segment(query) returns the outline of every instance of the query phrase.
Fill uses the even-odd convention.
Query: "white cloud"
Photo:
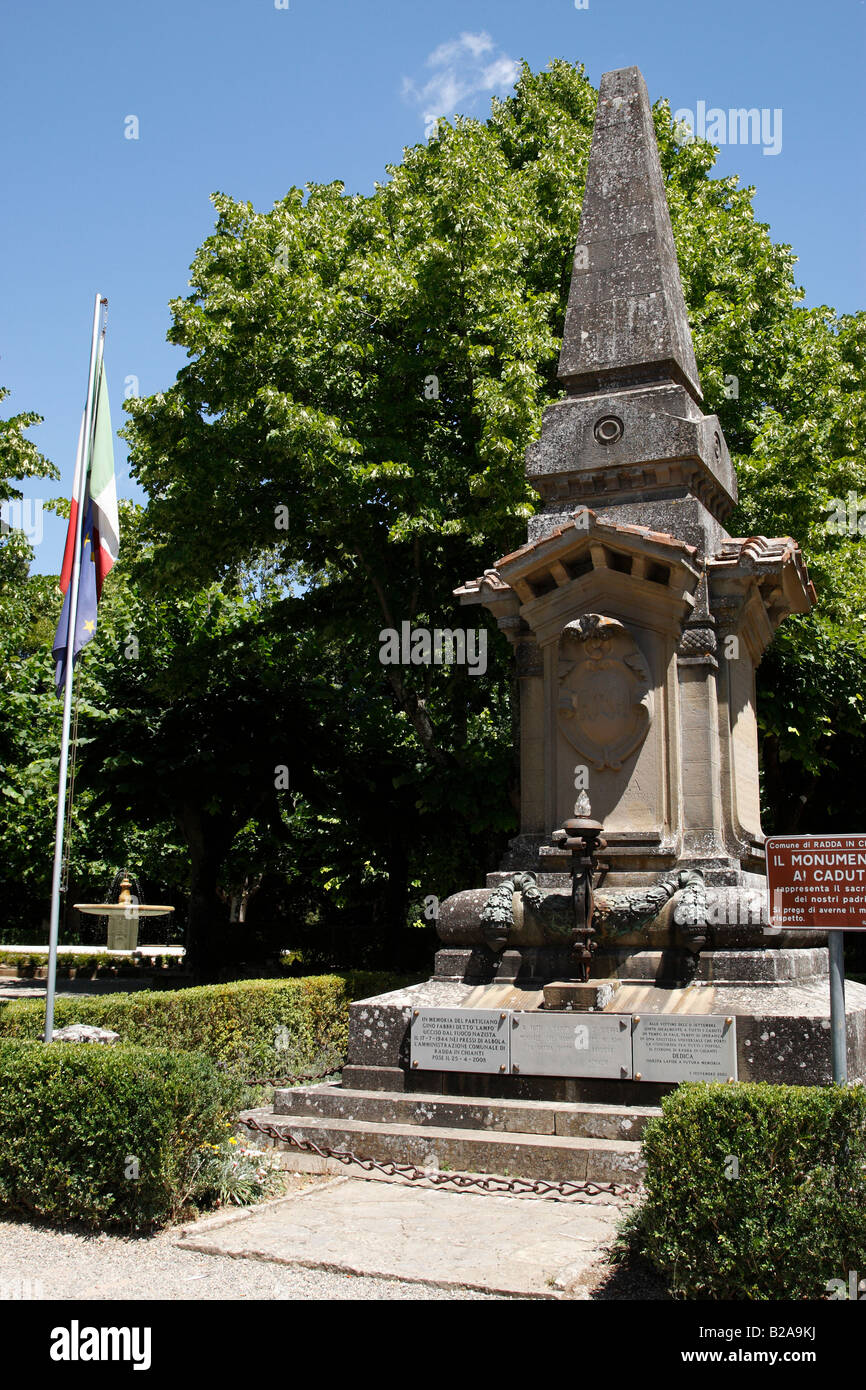
[[[482,77],[484,89],[491,91],[498,88],[513,86],[519,72],[519,63],[508,58],[503,54],[483,70]]]
[[[459,38],[442,44],[429,55],[426,61],[426,66],[433,67],[456,61],[467,53],[477,59],[484,53],[490,52],[494,47],[492,39],[488,33],[472,34],[465,32]]]
[[[488,32],[462,33],[459,38],[442,43],[427,57],[425,67],[434,70],[430,79],[420,85],[411,78],[403,77],[402,95],[416,104],[421,110],[426,136],[431,135],[440,116],[453,116],[459,104],[471,103],[479,96],[507,91],[515,83],[521,65],[503,52],[496,53],[496,46]]]

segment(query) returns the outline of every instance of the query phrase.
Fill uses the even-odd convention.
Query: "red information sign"
[[[809,928],[845,930],[866,930],[866,834],[812,836],[804,835],[773,837],[765,842],[771,926],[786,929]]]

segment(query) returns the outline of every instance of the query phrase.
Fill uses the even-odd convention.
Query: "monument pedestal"
[[[633,1018],[645,1015],[733,1017],[736,1022],[737,1079],[813,1086],[832,1083],[827,948],[715,950],[693,961],[689,982],[684,982],[685,966],[680,954],[662,951],[621,952],[619,961],[606,957],[614,967],[612,996],[599,1012]],[[580,1056],[575,1056],[575,1075],[563,1086],[564,1078],[460,1073],[458,1078],[411,1068],[410,1027],[414,1011],[424,1008],[533,1011],[545,1006],[545,982],[538,978],[539,952],[527,953],[525,973],[520,970],[508,981],[496,978],[500,963],[490,952],[465,952],[472,975],[455,975],[455,951],[437,953],[437,975],[422,984],[350,1005],[349,1060],[343,1074],[344,1084],[351,1088],[444,1090],[453,1093],[533,1098],[588,1098],[613,1104],[636,1100],[641,1094],[649,1105],[674,1084],[579,1076]],[[849,1079],[866,1081],[866,985],[846,983]]]
[[[828,1085],[832,1080],[827,952],[825,947],[717,949],[686,961],[684,951],[618,949],[596,959],[610,966],[611,998],[599,1013],[543,1009],[545,984],[537,970],[563,964],[559,953],[530,948],[494,954],[486,946],[438,952],[435,975],[424,983],[350,1005],[349,1058],[339,1083],[276,1091],[273,1109],[251,1112],[301,1139],[381,1161],[411,1162],[423,1167],[561,1181],[580,1180],[634,1184],[641,1180],[640,1131],[678,1081],[652,1079],[672,1064],[679,1080],[706,1054],[697,1031],[736,1034],[735,1069],[739,1080]],[[571,1052],[574,1074],[531,1074],[521,1062],[510,1070],[430,1069],[412,1066],[412,1021],[425,1009],[459,1011],[464,1037],[476,1015],[490,1035],[490,1020],[553,1021],[557,1035],[606,1019],[627,1060],[629,1033],[636,1050],[639,1030],[644,1032],[638,1064],[627,1077],[581,1075],[581,1052]],[[846,989],[849,1077],[866,1080],[866,987],[849,981]],[[262,1137],[255,1141],[281,1150],[280,1163],[290,1169],[347,1171],[342,1166]]]
[[[662,983],[672,971],[682,977],[682,961],[667,951],[621,952],[614,963],[619,987],[601,1014],[541,1009],[545,985],[527,970],[508,981],[495,981],[500,961],[476,947],[472,982],[441,973],[421,984],[351,1005],[349,1059],[339,1084],[277,1090],[272,1110],[252,1112],[258,1119],[282,1126],[294,1137],[377,1160],[414,1163],[422,1167],[560,1181],[584,1180],[635,1185],[642,1177],[640,1132],[677,1081],[650,1079],[681,1053],[683,1035],[696,1058],[694,1025],[736,1034],[736,1071],[740,1080],[828,1085],[832,1080],[826,948],[715,951],[700,958],[688,984]],[[522,1063],[509,1071],[430,1070],[412,1066],[410,1034],[415,1015],[428,1008],[460,1011],[461,1018],[550,1019],[566,1032],[606,1016],[624,1038],[651,1024],[638,1069],[628,1078],[527,1073]],[[849,1078],[866,1080],[866,987],[849,981],[846,988]],[[275,1140],[254,1141],[282,1150],[280,1163],[294,1170],[346,1169]],[[436,969],[453,969],[456,951],[441,951]],[[487,981],[476,978],[482,953]],[[536,969],[538,953],[522,962]],[[580,1071],[579,1053],[573,1052],[575,1071]]]

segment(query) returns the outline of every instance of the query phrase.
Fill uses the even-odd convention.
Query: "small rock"
[[[104,1045],[114,1045],[119,1041],[120,1035],[114,1031],[91,1025],[77,1023],[52,1031],[52,1041],[79,1043],[92,1043]]]

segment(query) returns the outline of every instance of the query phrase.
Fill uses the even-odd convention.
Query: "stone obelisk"
[[[540,439],[527,450],[527,475],[544,503],[529,525],[528,544],[459,592],[463,601],[487,603],[515,645],[522,688],[522,821],[509,865],[545,871],[558,867],[550,836],[569,813],[575,780],[584,777],[594,814],[604,823],[611,885],[651,883],[658,870],[701,868],[709,884],[761,888],[763,867],[754,671],[778,623],[790,612],[807,612],[815,599],[798,546],[791,539],[730,538],[723,525],[738,495],[735,476],[719,420],[704,410],[647,91],[639,70],[627,67],[602,77],[558,372],[567,395],[545,411]]]

